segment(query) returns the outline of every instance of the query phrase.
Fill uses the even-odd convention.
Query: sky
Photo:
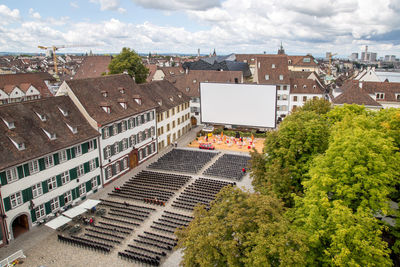
[[[129,47],[140,53],[178,53],[197,54],[197,48],[203,54],[208,54],[214,50],[220,55],[232,53],[276,53],[281,41],[288,55],[303,54],[324,55],[329,51],[343,57],[348,56],[353,52],[361,53],[367,44],[369,51],[378,53],[378,57],[389,55],[400,57],[400,0],[168,0],[34,0],[0,0],[0,52],[41,52],[38,46],[64,45],[68,47],[59,50],[64,53],[73,52],[114,53],[120,52],[123,47]]]

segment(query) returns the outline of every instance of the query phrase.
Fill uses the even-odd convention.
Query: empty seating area
[[[115,188],[109,195],[112,196],[134,200],[139,201],[144,201],[145,203],[163,206],[175,193],[189,181],[191,177],[189,176],[148,171],[141,171],[141,172],[127,181],[124,185],[119,188]],[[119,208],[113,206],[112,211],[114,213],[119,212]],[[120,207],[124,209],[126,207]]]
[[[242,179],[245,174],[242,170],[244,167],[247,171],[248,168],[250,157],[246,156],[230,154],[224,154],[203,173],[204,175],[220,177],[227,178],[238,181]]]
[[[145,263],[151,265],[158,266],[163,257],[176,246],[177,240],[174,234],[176,228],[183,226],[187,226],[193,217],[178,213],[166,211],[164,211],[160,218],[151,225],[151,229],[137,236],[134,240],[134,244],[128,244],[128,249],[118,253],[119,256],[124,259],[140,263]]]
[[[193,184],[189,185],[173,203],[172,206],[176,208],[184,209],[189,210],[193,210],[197,204],[204,204],[208,208],[211,201],[214,200],[215,196],[224,186],[230,185],[234,185],[237,183],[231,183],[223,181],[209,179],[203,178],[198,178]]]
[[[197,174],[212,158],[219,153],[212,152],[198,151],[192,150],[174,149],[169,152],[160,158],[154,163],[150,164],[148,168],[161,170],[174,171],[193,174]]]

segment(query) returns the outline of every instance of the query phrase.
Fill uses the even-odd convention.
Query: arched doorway
[[[23,214],[14,219],[14,220],[12,224],[12,230],[14,239],[18,237],[20,235],[28,231],[29,229],[28,215]]]
[[[191,124],[192,126],[196,126],[197,125],[197,121],[196,117],[192,116],[191,119]]]
[[[129,157],[129,168],[132,169],[136,167],[137,165],[138,167],[138,150],[136,149],[134,149],[130,152]]]

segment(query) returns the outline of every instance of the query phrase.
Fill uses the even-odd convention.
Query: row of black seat
[[[155,162],[149,165],[149,169],[155,169],[181,172],[195,174],[199,172],[210,160],[218,154],[213,152],[192,150],[174,149],[164,155]]]
[[[118,240],[102,236],[102,235],[90,233],[85,233],[84,235],[91,238],[98,240],[100,240],[112,243],[116,243],[120,244],[121,242],[122,241]]]
[[[104,203],[118,205],[121,207],[131,207],[146,210],[151,211],[155,211],[156,209],[151,207],[143,206],[141,206],[125,202],[119,202],[114,200],[104,199],[100,199],[101,203],[100,201],[99,205],[103,205]]]
[[[204,175],[220,177],[226,178],[234,180],[241,180],[246,173],[244,173],[250,169],[249,162],[251,158],[247,156],[230,154],[224,154],[204,172]],[[245,172],[242,171],[245,169]]]
[[[60,235],[58,235],[58,241],[81,247],[86,248],[105,253],[109,253],[110,251],[110,247],[108,247],[96,244],[93,242],[85,241],[67,237]]]
[[[146,257],[142,257],[130,254],[131,253],[122,252],[118,252],[118,255],[122,258],[124,259],[138,262],[143,263],[154,266],[159,266],[160,262],[156,260],[147,258]]]
[[[87,228],[86,231],[94,232],[98,234],[109,236],[112,236],[110,237],[121,239],[121,240],[125,238],[125,237],[112,233],[110,233],[104,230],[95,229],[91,228]]]
[[[126,224],[130,225],[139,226],[140,224],[138,223],[125,220],[124,220],[117,218],[112,217],[103,215],[102,217],[101,215],[101,218],[112,221]]]
[[[107,243],[103,242],[82,237],[76,236],[71,235],[71,238],[77,239],[83,241],[84,241],[95,244],[106,247],[109,247],[110,249],[114,247],[114,246]],[[104,239],[103,241],[105,241]]]

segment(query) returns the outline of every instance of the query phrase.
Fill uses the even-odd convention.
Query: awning
[[[102,201],[89,199],[79,205],[78,207],[81,207],[88,210],[92,209],[94,207],[100,203]]]
[[[55,230],[59,227],[71,221],[71,219],[61,215],[59,216],[47,223],[45,225]]]
[[[69,217],[69,218],[73,218],[77,216],[86,212],[87,210],[79,206],[77,206],[75,207],[70,209],[64,212],[63,215]]]

